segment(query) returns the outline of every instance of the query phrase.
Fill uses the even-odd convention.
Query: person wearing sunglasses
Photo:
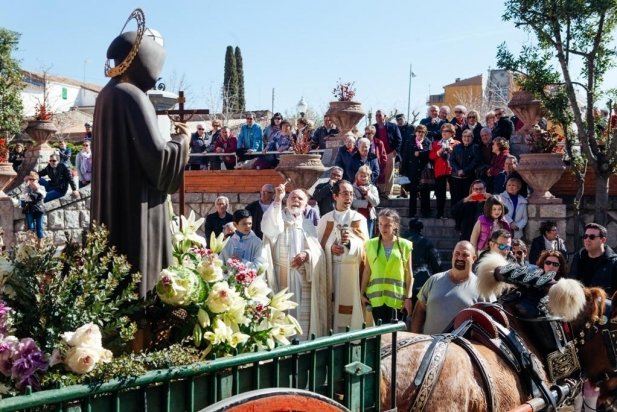
[[[57,154],[50,155],[48,165],[37,173],[40,175],[39,183],[46,189],[46,195],[43,202],[48,202],[59,198],[65,195],[70,185],[73,197],[80,197],[80,193],[77,191],[77,187],[71,176],[71,172],[65,164],[59,162],[59,158]],[[47,176],[50,180],[43,179],[41,178]]]
[[[536,265],[531,265],[527,258],[528,251],[527,246],[523,240],[516,238],[512,239],[512,253],[516,261],[520,266],[529,267],[533,266],[534,270]]]
[[[503,229],[499,229],[492,232],[492,233],[485,249],[479,255],[478,259],[474,265],[474,273],[477,273],[477,268],[480,262],[492,253],[500,254],[510,262],[516,263],[516,259],[512,253],[512,236],[509,230]]]
[[[583,238],[583,243],[584,247],[574,255],[570,272],[568,277],[581,281],[585,286],[590,287],[594,286],[603,288],[610,297],[617,289],[617,255],[610,246],[606,245],[607,239],[607,229],[603,226],[596,223],[588,223],[585,227]]]
[[[543,251],[540,256],[537,262],[537,266],[542,269],[546,272],[556,272],[556,277],[555,275],[554,280],[558,280],[566,277],[567,273],[567,263],[565,257],[560,252],[556,251]]]

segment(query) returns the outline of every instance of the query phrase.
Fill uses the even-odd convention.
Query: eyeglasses
[[[49,163],[57,163],[57,160],[49,160]]]
[[[515,251],[514,254],[518,256],[522,256],[524,253],[525,252],[518,250],[520,251]]]
[[[544,265],[547,265],[552,266],[557,268],[560,267],[560,262],[556,261],[551,261],[545,260],[544,263]]]
[[[468,119],[475,119],[478,117],[474,116],[467,116]]]
[[[204,130],[204,128],[197,128],[197,130]]]
[[[254,118],[252,117],[247,117],[246,120],[254,120]]]
[[[454,133],[452,131],[448,130],[442,130],[441,133]]]
[[[279,117],[275,117],[274,120],[281,120],[283,119]]]
[[[603,238],[605,237],[601,235],[589,234],[585,234],[581,237],[584,239],[596,240],[594,239],[598,238]]]
[[[511,250],[511,245],[505,244],[498,244],[498,246],[499,250],[503,251],[507,251]]]

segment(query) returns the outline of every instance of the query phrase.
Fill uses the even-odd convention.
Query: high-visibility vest
[[[400,251],[396,240],[393,244],[390,258],[386,259],[383,243],[379,248],[379,253],[377,250],[379,242],[379,238],[374,238],[369,240],[365,244],[367,263],[370,265],[371,273],[368,286],[366,290],[366,294],[372,306],[377,307],[385,305],[392,308],[398,309],[402,308],[404,300],[406,296],[407,285],[405,285],[405,264],[408,264],[408,258],[413,247],[412,242],[406,239],[399,238],[398,242],[400,246]]]

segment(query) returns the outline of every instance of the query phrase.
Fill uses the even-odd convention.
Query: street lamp
[[[300,100],[297,105],[297,112],[299,113],[300,117],[300,118],[304,118],[305,114],[307,110],[308,106],[303,96],[302,96]]]

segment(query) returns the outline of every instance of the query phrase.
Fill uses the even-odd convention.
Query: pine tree
[[[20,34],[0,27],[0,132],[8,132],[10,136],[20,130],[23,106],[21,100],[20,92],[23,87],[21,71],[17,61],[11,57],[13,51],[17,51],[17,45],[19,40]]]
[[[232,46],[228,46],[226,50],[225,60],[224,79],[222,92],[223,104],[223,113],[235,112],[237,108],[238,80],[236,66],[236,61],[233,48]]]
[[[240,48],[236,45],[235,50],[236,69],[238,82],[237,106],[238,112],[244,112],[246,109],[244,81],[243,62],[241,53]]]

